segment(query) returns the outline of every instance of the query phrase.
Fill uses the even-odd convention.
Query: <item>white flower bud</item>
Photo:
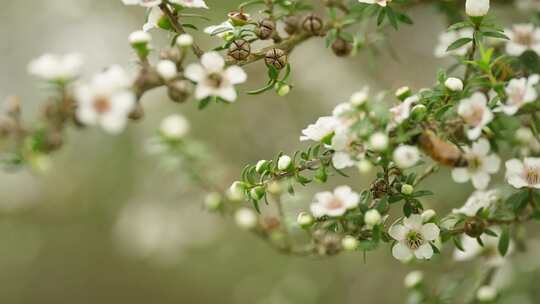
[[[289,85],[285,84],[283,85],[279,85],[277,88],[277,92],[278,96],[284,97],[285,96],[289,94],[291,90],[291,87]]]
[[[306,212],[302,212],[298,215],[297,219],[297,223],[303,228],[307,228],[312,225],[314,221],[314,217],[310,214]]]
[[[245,198],[244,197],[244,189],[245,187],[243,183],[238,181],[235,181],[230,187],[227,192],[227,196],[229,200],[234,201],[240,201]]]
[[[360,173],[363,174],[369,173],[373,168],[373,165],[369,160],[363,159],[359,162],[358,161],[357,167]]]
[[[395,95],[398,99],[403,101],[411,95],[411,91],[409,87],[408,86],[404,86],[396,90]]]
[[[414,187],[412,185],[408,184],[403,184],[401,188],[401,193],[405,195],[409,195],[413,193],[414,191]]]
[[[276,181],[271,181],[267,186],[267,191],[272,194],[277,195],[281,194],[282,190],[282,186],[281,186],[280,182]]]
[[[181,34],[181,35],[177,37],[176,42],[177,46],[182,47],[189,47],[193,44],[193,40],[194,41],[192,36],[188,34]]]
[[[160,61],[159,61],[156,67],[156,69],[158,73],[163,79],[168,80],[169,80],[177,76],[178,72],[176,64],[172,61],[168,60],[162,60]]]
[[[395,150],[393,154],[393,159],[397,166],[403,169],[409,168],[417,164],[420,159],[420,153],[418,149],[414,146],[402,145]]]
[[[278,169],[282,171],[289,169],[292,163],[292,159],[288,156],[286,155],[282,155],[278,160]]]
[[[369,91],[367,87],[362,90],[354,93],[350,98],[349,102],[353,105],[355,106],[359,106],[365,103],[367,100],[369,96]]]
[[[516,129],[515,137],[520,144],[526,145],[530,143],[530,142],[534,140],[534,135],[530,128],[529,128],[522,127],[517,130]]]
[[[178,114],[174,114],[165,118],[161,123],[160,127],[160,131],[162,135],[169,139],[180,140],[188,133],[190,129],[190,125],[188,120],[183,116]]]
[[[389,143],[389,139],[387,135],[381,132],[377,132],[372,135],[369,139],[369,147],[375,151],[383,151],[387,149]]]
[[[257,225],[258,219],[257,215],[253,210],[246,208],[241,208],[236,211],[234,216],[236,224],[241,228],[243,229],[247,229],[248,230],[256,227]]]
[[[424,223],[428,222],[433,219],[436,215],[436,212],[432,209],[427,209],[429,210],[425,210],[421,215],[422,220]]]
[[[367,225],[371,227],[375,226],[381,223],[382,218],[378,210],[374,209],[371,209],[366,212],[364,216],[364,221],[366,224]]]
[[[462,91],[463,89],[463,83],[461,79],[453,77],[449,77],[445,82],[444,85],[451,91]]]
[[[262,173],[268,169],[268,164],[270,163],[266,160],[261,160],[257,162],[256,167],[255,169],[257,173]]]
[[[480,17],[485,16],[488,12],[490,8],[490,1],[488,0],[466,0],[466,13],[468,16],[475,17]]]
[[[414,288],[420,284],[421,284],[424,278],[424,276],[422,272],[420,271],[413,271],[409,273],[408,273],[405,278],[404,280],[404,284],[406,288]]]
[[[130,44],[134,45],[135,44],[144,44],[149,43],[152,39],[151,35],[147,32],[143,31],[135,31],[130,34],[128,38]]]
[[[482,302],[489,302],[495,300],[497,296],[497,290],[493,287],[486,285],[479,288],[476,295],[478,300]]]
[[[347,235],[342,240],[342,246],[344,250],[349,251],[353,251],[357,249],[359,244],[359,241],[355,238],[353,236]]]
[[[220,194],[216,192],[211,192],[213,193],[209,193],[205,198],[204,202],[206,209],[213,211],[219,209],[221,205],[222,201],[221,195]]]

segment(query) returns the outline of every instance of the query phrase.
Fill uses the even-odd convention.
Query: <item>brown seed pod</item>
[[[420,146],[424,152],[430,156],[434,160],[439,163],[447,166],[456,167],[463,167],[467,165],[467,162],[462,152],[453,144],[440,138],[431,131],[430,130],[426,130],[420,135],[419,140]]]
[[[228,56],[237,61],[242,61],[248,58],[251,53],[251,47],[249,42],[243,39],[239,39],[234,41],[230,44],[228,51]]]
[[[168,95],[171,100],[175,102],[181,103],[186,101],[190,96],[192,92],[192,83],[186,80],[178,80],[169,84],[168,89]]]
[[[144,116],[144,110],[141,104],[139,103],[137,103],[134,110],[128,115],[129,119],[134,120],[139,120],[143,118]]]
[[[266,40],[270,38],[271,38],[274,33],[276,27],[276,23],[271,19],[262,19],[258,24],[258,26],[256,32],[258,38],[262,40]]]
[[[322,19],[312,13],[304,18],[302,25],[303,30],[313,35],[319,35],[322,33],[323,27],[323,23]]]
[[[464,226],[464,232],[469,236],[473,238],[475,238],[479,237],[484,233],[487,226],[486,222],[482,219],[478,218],[474,217],[476,218],[470,218],[465,221]]]
[[[383,197],[387,191],[387,185],[384,179],[377,179],[371,184],[371,188],[370,189],[374,198],[377,199]]]
[[[284,21],[285,25],[284,29],[287,34],[292,35],[298,32],[299,24],[299,20],[297,16],[289,16],[285,17],[283,21]]]
[[[271,66],[272,66],[278,70],[282,69],[287,65],[288,61],[286,52],[280,49],[274,48],[270,50],[265,54],[265,61],[266,65]]]
[[[335,55],[339,57],[344,57],[350,55],[352,50],[352,44],[342,38],[338,37],[332,45],[332,49]]]

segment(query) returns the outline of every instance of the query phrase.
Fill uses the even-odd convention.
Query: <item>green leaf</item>
[[[377,26],[380,26],[383,22],[385,17],[386,11],[385,9],[381,9],[377,18]]]
[[[507,254],[510,242],[510,237],[509,228],[510,227],[506,226],[502,229],[502,232],[499,240],[498,247],[499,252],[503,257]]]
[[[469,21],[462,21],[464,22],[459,22],[452,25],[446,30],[448,31],[453,31],[473,26],[471,22]]]
[[[386,7],[386,13],[388,17],[388,19],[390,23],[394,29],[398,30],[398,23],[397,18],[394,12],[390,7]]]
[[[492,31],[483,31],[482,34],[486,37],[500,38],[501,39],[510,40],[504,33]]]
[[[473,41],[473,39],[471,38],[460,38],[452,43],[447,49],[446,52],[451,51],[459,48]]]

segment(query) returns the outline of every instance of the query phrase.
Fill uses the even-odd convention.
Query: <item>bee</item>
[[[462,151],[455,145],[447,141],[443,140],[430,130],[424,130],[419,139],[419,143],[422,150],[434,160],[439,163],[447,166],[456,167],[462,167],[467,166],[467,161],[464,156]]]

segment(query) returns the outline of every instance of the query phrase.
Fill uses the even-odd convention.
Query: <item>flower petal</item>
[[[470,175],[467,169],[468,168],[456,168],[454,169],[453,169],[451,174],[454,181],[458,183],[463,183],[467,182],[470,178]]]
[[[403,222],[404,226],[408,228],[416,231],[420,231],[422,227],[422,220],[421,215],[417,214],[413,214],[403,220]]]
[[[431,256],[432,258],[434,252],[433,249],[429,243],[426,243],[421,246],[414,252],[415,256],[419,259],[431,259]]]
[[[232,66],[228,68],[227,68],[225,72],[225,76],[229,81],[230,83],[234,84],[238,84],[246,82],[247,78],[247,75],[243,69],[237,66]]]
[[[405,226],[398,224],[391,226],[388,232],[392,238],[398,241],[406,240],[405,239],[407,234],[409,230]]]
[[[421,233],[425,239],[429,241],[433,241],[437,239],[440,233],[440,229],[439,228],[436,224],[432,223],[429,223],[422,226]]]
[[[392,250],[392,255],[397,259],[401,261],[406,261],[410,260],[413,256],[413,254],[411,250],[404,244],[400,242],[395,244]]]
[[[185,77],[195,82],[200,82],[204,80],[206,76],[206,73],[203,67],[199,64],[191,64],[186,67],[185,74],[184,72]]]
[[[224,60],[219,53],[215,52],[208,52],[203,55],[201,59],[201,63],[202,65],[207,71],[212,72],[218,72],[222,71],[225,65],[225,61]]]

